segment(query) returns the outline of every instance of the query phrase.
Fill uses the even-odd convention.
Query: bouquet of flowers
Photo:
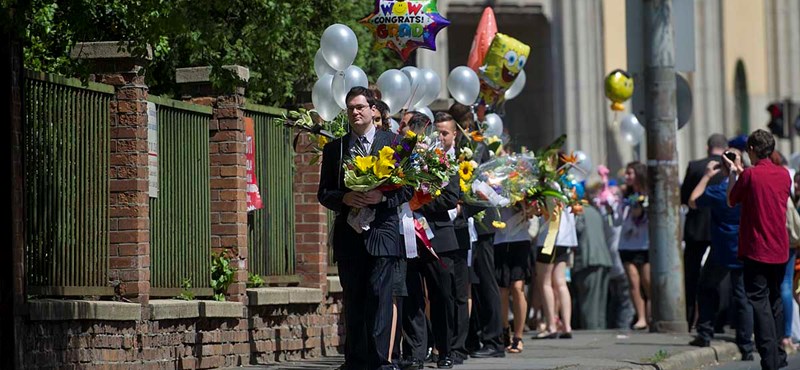
[[[309,144],[303,149],[312,151],[315,155],[309,164],[316,164],[321,156],[323,147],[331,140],[344,136],[347,132],[348,121],[346,116],[343,112],[331,121],[325,121],[321,120],[313,109],[309,110],[302,108],[295,111],[289,111],[280,118],[275,119],[278,125],[299,129],[293,141],[294,150],[297,151],[300,135],[305,132],[309,135],[311,139]]]
[[[461,188],[464,193],[464,199],[466,203],[486,207],[507,207],[525,199],[525,191],[536,179],[537,170],[531,158],[524,155],[511,154],[506,156],[497,157],[482,164],[476,168],[474,161],[465,161],[461,162],[459,170]]]
[[[570,207],[573,213],[578,214],[582,213],[584,202],[578,198],[574,177],[567,172],[578,162],[574,155],[559,154],[559,150],[566,139],[566,135],[562,135],[550,145],[535,155],[536,166],[538,170],[538,178],[525,190],[525,204],[531,211],[533,215],[542,217],[547,221],[558,215],[563,208]]]
[[[454,176],[458,169],[455,159],[448,157],[438,143],[428,137],[416,134],[412,131],[408,131],[406,138],[412,137],[416,138],[416,143],[410,155],[411,164],[405,173],[405,184],[414,187],[415,193],[410,203],[412,209],[416,209],[429,202],[435,197],[440,195],[442,189],[449,184],[450,177]],[[405,149],[402,142],[398,149]]]

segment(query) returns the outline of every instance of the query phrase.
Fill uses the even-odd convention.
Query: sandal
[[[648,329],[648,325],[640,326],[635,326],[635,324],[632,328],[633,330],[638,331],[644,331]]]
[[[522,339],[518,337],[514,337],[511,346],[506,350],[510,353],[521,353],[523,350],[523,344]]]
[[[531,338],[537,340],[542,339],[557,339],[559,336],[558,332],[552,332],[544,331],[539,333],[535,336]]]
[[[564,332],[560,334],[559,335],[559,339],[573,339],[572,332]]]

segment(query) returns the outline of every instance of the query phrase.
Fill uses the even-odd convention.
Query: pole
[[[644,0],[643,10],[645,25],[644,35],[645,89],[645,112],[647,132],[647,159],[650,199],[648,207],[651,273],[651,286],[652,330],[659,332],[687,332],[688,328],[686,320],[679,223],[679,200],[678,183],[679,173],[676,148],[677,125],[676,88],[671,0]]]

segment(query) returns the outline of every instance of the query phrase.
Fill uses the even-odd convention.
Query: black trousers
[[[392,365],[388,358],[391,330],[394,323],[392,319],[392,294],[393,278],[397,257],[374,257],[365,254],[338,261],[340,280],[343,290],[346,338],[345,343],[345,368],[349,370],[378,369],[391,369]]]
[[[461,249],[452,253],[454,278],[452,287],[454,299],[454,321],[452,347],[452,352],[457,353],[463,356],[467,356],[466,344],[469,328],[469,311],[468,298],[470,286],[468,260],[469,252],[468,247],[470,242],[468,229],[456,229],[456,233]],[[466,243],[466,249],[462,243]]]
[[[754,345],[752,340],[753,330],[753,310],[747,299],[745,291],[742,269],[733,269],[707,262],[702,270],[699,282],[698,300],[699,314],[696,330],[698,337],[710,342],[714,335],[715,318],[719,313],[720,299],[726,299],[717,293],[727,280],[734,304],[731,308],[735,315],[736,329],[736,343],[741,353],[746,354],[754,351]]]
[[[743,274],[745,290],[753,311],[755,340],[761,359],[761,368],[767,370],[778,369],[786,359],[786,354],[780,342],[784,322],[782,302],[780,287],[785,271],[785,264],[768,264],[746,259],[744,263]]]
[[[412,358],[420,361],[424,360],[427,354],[428,342],[428,326],[425,314],[425,295],[423,270],[425,269],[425,263],[416,258],[408,260],[406,276],[406,283],[408,291],[408,296],[403,299],[401,319],[403,340],[402,347],[403,357],[408,358]]]
[[[472,319],[477,324],[471,326],[477,330],[477,334],[482,346],[498,350],[503,350],[502,333],[502,316],[500,310],[500,293],[495,274],[494,251],[494,234],[478,235],[478,239],[473,245],[473,268],[480,281],[476,284],[472,284]]]
[[[691,330],[696,317],[695,307],[698,285],[700,274],[702,258],[710,244],[710,241],[687,241],[684,252],[684,277],[686,304],[686,309],[687,321]]]

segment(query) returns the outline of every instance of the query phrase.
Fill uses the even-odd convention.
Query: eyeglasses
[[[370,107],[367,105],[358,105],[356,106],[348,106],[347,109],[349,111],[363,111]]]

